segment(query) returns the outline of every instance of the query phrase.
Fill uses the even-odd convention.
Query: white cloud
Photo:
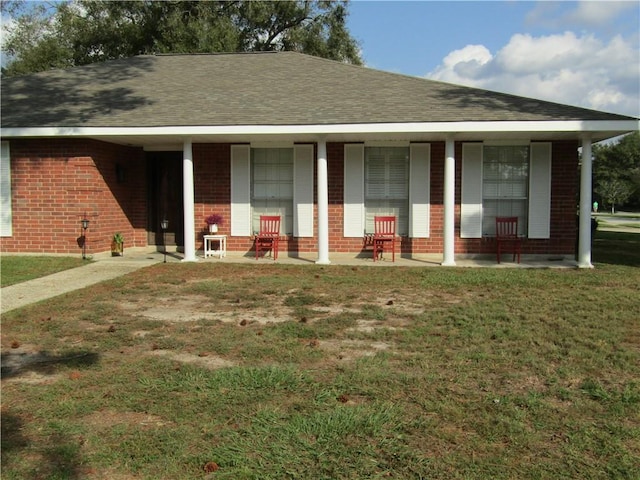
[[[525,20],[528,25],[543,26],[554,29],[575,28],[581,29],[586,27],[590,28],[597,27],[610,28],[614,20],[632,11],[629,15],[638,15],[638,5],[636,0],[614,1],[602,1],[584,0],[577,2],[555,2],[545,1],[537,2],[534,7],[527,15]]]
[[[583,1],[578,3],[576,9],[567,13],[566,20],[582,24],[593,26],[606,24],[629,9],[633,9],[637,11],[638,7],[636,1]]]
[[[485,65],[492,60],[493,57],[488,49],[482,45],[467,45],[464,49],[451,52],[443,61],[443,69],[452,71],[457,76],[464,78],[476,78],[480,73]]]
[[[574,105],[636,116],[640,116],[640,51],[637,42],[626,40],[619,35],[605,42],[592,35],[578,36],[571,31],[560,34],[536,37],[526,34],[517,34],[512,36],[509,42],[493,55],[484,45],[468,45],[447,55],[436,69],[427,74],[428,78]]]

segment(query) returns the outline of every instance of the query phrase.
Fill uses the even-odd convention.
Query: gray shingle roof
[[[2,79],[2,127],[95,127],[283,125],[487,121],[620,120],[633,119],[624,116],[385,72],[290,52],[274,53],[140,56],[73,68]]]

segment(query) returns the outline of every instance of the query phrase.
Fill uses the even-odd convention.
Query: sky
[[[396,1],[352,0],[348,7],[349,15],[347,25],[351,34],[359,43],[365,65],[371,68],[519,95],[610,112],[640,117],[640,2],[636,1],[443,1]]]

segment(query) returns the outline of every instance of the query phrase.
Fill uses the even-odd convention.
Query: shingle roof
[[[73,68],[2,79],[2,127],[115,127],[349,124],[372,123],[591,120],[628,120],[633,118],[624,116],[385,72],[291,52],[272,53],[139,56]]]

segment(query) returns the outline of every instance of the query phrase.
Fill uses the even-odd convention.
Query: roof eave
[[[196,143],[200,140],[213,141],[218,138],[222,141],[258,137],[263,139],[278,138],[300,138],[303,142],[323,137],[330,141],[343,141],[350,138],[397,137],[435,140],[450,137],[460,140],[491,138],[545,138],[570,137],[581,138],[587,136],[595,142],[611,138],[640,129],[640,121],[636,119],[623,120],[583,120],[450,122],[374,123],[340,124],[279,125],[240,125],[194,126],[130,127],[9,127],[0,129],[0,135],[4,138],[98,138],[122,144],[121,138],[146,139],[153,143],[173,141],[177,139],[191,137]]]

